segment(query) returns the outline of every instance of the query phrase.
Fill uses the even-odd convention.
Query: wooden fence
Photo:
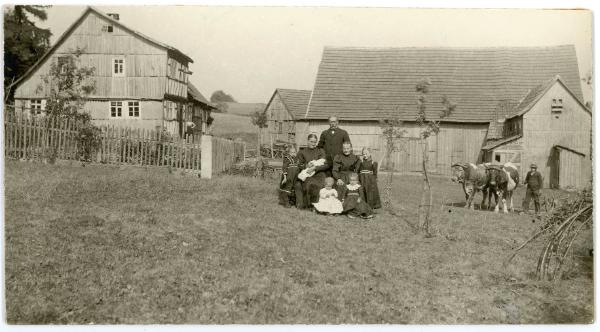
[[[4,145],[6,158],[42,160],[54,159],[65,160],[84,160],[107,164],[149,166],[161,167],[165,166],[185,170],[200,171],[205,163],[211,163],[211,172],[209,177],[227,171],[235,163],[244,160],[245,143],[207,136],[207,142],[212,144],[210,154],[202,157],[202,135],[187,136],[185,139],[173,137],[160,131],[109,126],[100,127],[99,142],[93,149],[85,151],[81,138],[83,125],[76,121],[38,116],[23,116],[5,111]]]

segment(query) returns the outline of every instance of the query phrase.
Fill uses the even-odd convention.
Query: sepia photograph
[[[460,325],[553,324],[589,326],[595,322],[593,174],[594,132],[593,10],[582,8],[419,8],[338,6],[126,5],[4,4],[3,191],[3,320],[8,326],[160,324],[234,325]]]

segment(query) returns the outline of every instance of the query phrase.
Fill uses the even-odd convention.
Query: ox
[[[470,208],[474,210],[473,200],[478,191],[482,191],[483,197],[481,205],[481,209],[486,209],[485,200],[488,197],[488,206],[491,206],[491,191],[488,196],[488,189],[489,175],[487,171],[487,166],[482,164],[478,165],[471,163],[457,163],[452,166],[453,173],[451,181],[461,183],[464,191],[467,203],[466,204],[466,208]],[[497,204],[497,197],[496,202]]]
[[[488,166],[489,184],[490,190],[495,192],[495,194],[500,198],[496,201],[496,205],[494,211],[499,212],[500,199],[502,202],[504,213],[508,213],[506,201],[510,199],[510,208],[511,212],[514,212],[513,201],[513,193],[519,182],[519,174],[516,166],[509,162],[502,165],[492,165]]]

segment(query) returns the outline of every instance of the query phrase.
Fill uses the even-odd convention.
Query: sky
[[[592,70],[592,14],[585,10],[420,9],[382,8],[294,7],[188,6],[95,6],[102,11],[120,13],[120,22],[146,35],[177,48],[193,59],[191,80],[208,99],[214,90],[223,90],[240,102],[267,102],[276,88],[312,89],[324,46],[389,47],[462,47],[575,45],[582,78]],[[48,19],[38,25],[50,29],[53,34],[52,43],[82,14],[84,6],[53,6],[47,10]],[[582,86],[585,100],[590,100],[592,93],[590,87]]]

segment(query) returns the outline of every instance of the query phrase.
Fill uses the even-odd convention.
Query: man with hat
[[[527,213],[529,209],[529,203],[533,197],[534,202],[534,206],[536,215],[539,215],[540,211],[540,190],[543,186],[543,179],[541,174],[537,170],[537,164],[531,164],[530,166],[531,170],[527,174],[523,183],[527,186],[526,195],[523,202],[523,212]]]
[[[327,163],[330,168],[328,171],[328,175],[331,176],[331,168],[333,164],[333,158],[337,155],[343,155],[343,143],[350,143],[350,139],[348,133],[344,130],[338,127],[338,119],[335,115],[331,115],[328,120],[329,122],[330,128],[323,131],[320,136],[318,147],[324,150],[326,155]]]

